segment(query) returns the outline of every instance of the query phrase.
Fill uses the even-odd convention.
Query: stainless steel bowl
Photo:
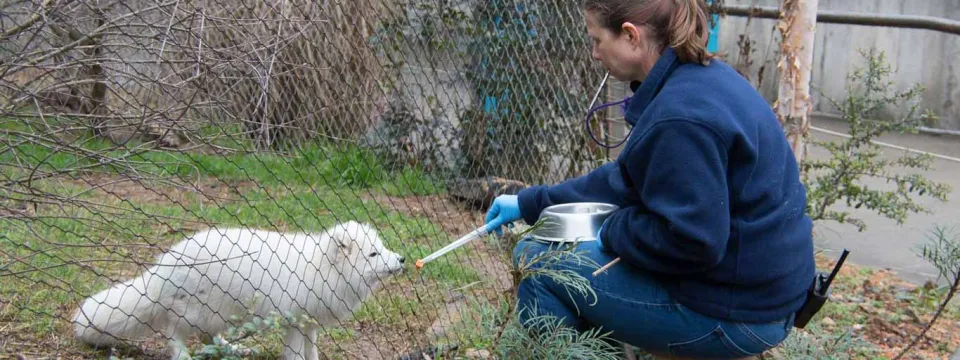
[[[569,242],[592,241],[596,240],[596,234],[606,218],[619,208],[616,205],[596,202],[580,202],[555,205],[545,208],[541,213],[540,218],[542,224],[531,232],[530,236],[538,240],[558,242]]]

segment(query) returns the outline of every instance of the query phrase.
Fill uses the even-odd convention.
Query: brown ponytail
[[[661,49],[665,46],[673,48],[681,62],[695,63],[707,65],[714,56],[706,50],[708,38],[708,9],[704,0],[585,0],[585,9],[597,15],[600,22],[615,34],[620,34],[622,23],[629,22],[639,25],[645,25],[650,28]]]
[[[669,46],[673,48],[682,61],[699,63],[706,65],[709,59],[709,55],[706,49],[708,38],[707,11],[706,5],[701,0],[675,0],[677,8],[673,13],[666,32],[669,36]]]

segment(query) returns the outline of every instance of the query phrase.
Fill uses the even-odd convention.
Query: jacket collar
[[[634,93],[628,103],[626,120],[631,126],[635,126],[638,117],[650,103],[662,87],[673,70],[679,65],[675,51],[669,45],[665,49],[646,77],[643,82],[632,81],[630,86]]]

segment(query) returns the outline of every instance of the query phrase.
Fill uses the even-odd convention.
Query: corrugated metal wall
[[[919,82],[926,87],[921,106],[931,110],[941,117],[940,122],[931,127],[954,130],[960,129],[960,36],[927,30],[891,28],[818,23],[812,80],[814,111],[836,114],[835,108],[823,96],[842,98],[846,91],[848,73],[865,64],[858,51],[873,46],[884,51],[888,62],[896,73],[892,79],[901,90]],[[774,28],[776,21],[771,19],[752,19],[748,27],[746,18],[729,16],[722,19],[719,28],[719,50],[728,53],[728,61],[733,65],[743,61],[738,45],[741,35],[747,34],[753,43],[748,74],[756,86],[760,78],[759,69],[764,66],[761,92],[772,101],[777,93],[776,66],[779,34]],[[906,14],[932,16],[960,20],[960,0],[820,0],[820,9],[826,10],[884,14]],[[778,0],[726,0],[727,4],[778,7]],[[905,109],[891,109],[889,116],[900,115]]]

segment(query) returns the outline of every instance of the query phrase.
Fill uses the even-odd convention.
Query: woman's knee
[[[537,241],[532,240],[529,238],[524,238],[517,242],[513,250],[512,257],[514,267],[519,267],[521,263],[529,263],[532,258],[549,250],[548,245]]]
[[[552,281],[548,279],[534,278],[525,278],[518,285],[516,315],[520,321],[525,327],[531,325],[530,321],[544,316],[553,317],[562,325],[581,330],[588,330],[582,326],[580,315],[576,310],[578,306],[572,306],[570,301],[557,295],[556,291],[551,286]]]

